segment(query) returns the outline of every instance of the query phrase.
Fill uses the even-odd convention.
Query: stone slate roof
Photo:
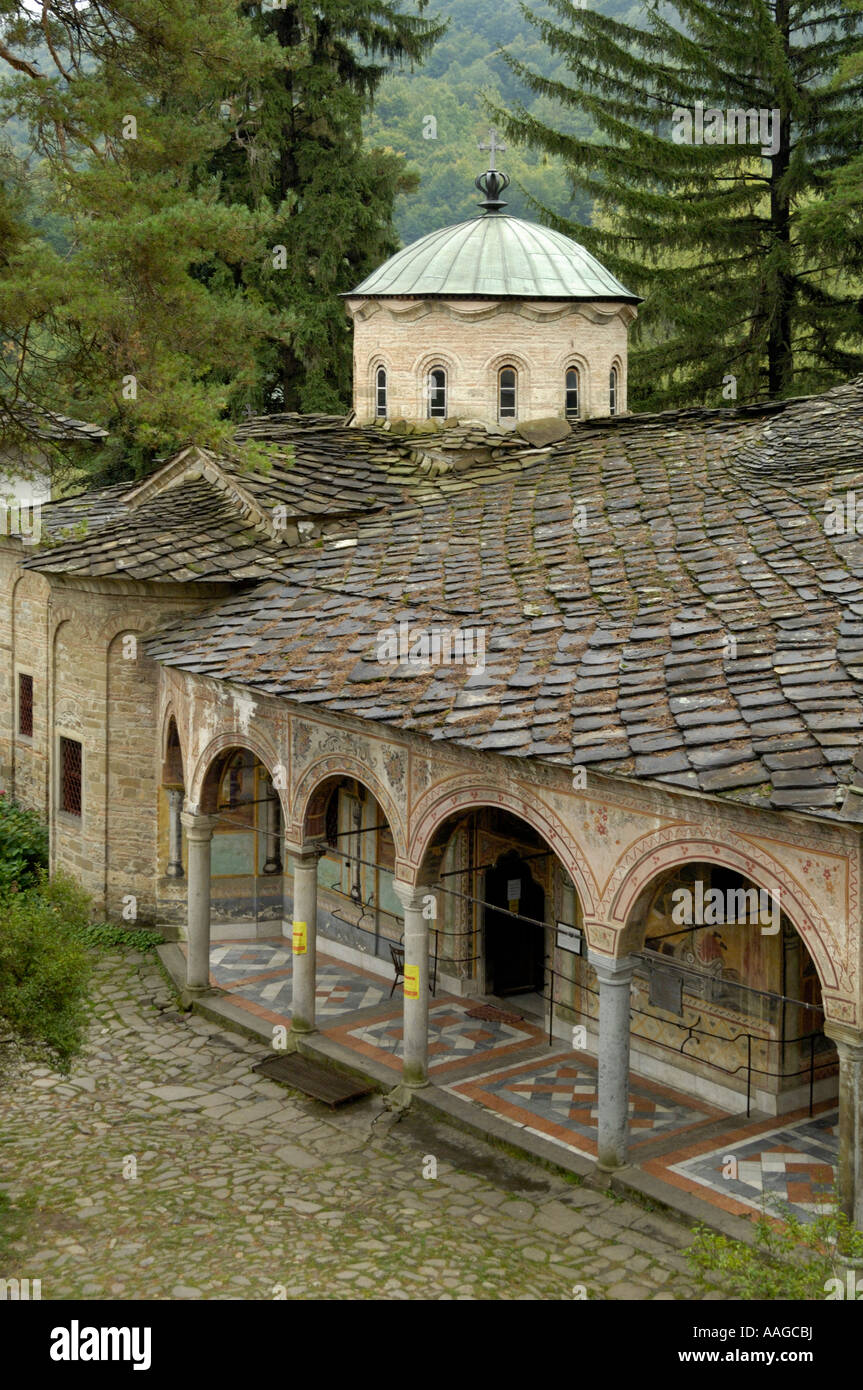
[[[825,533],[825,504],[859,490],[863,533],[863,378],[824,395],[761,408],[686,411],[582,422],[565,438],[533,450],[514,439],[457,468],[469,431],[447,431],[422,445],[441,472],[405,502],[356,517],[350,538],[285,551],[282,578],[196,616],[179,619],[149,643],[150,654],[168,665],[495,753],[541,759],[718,794],[761,805],[857,819],[860,733],[863,722],[863,539]],[[485,634],[486,668],[441,664],[428,669],[379,661],[381,633],[402,621],[418,628],[481,628]]]
[[[60,538],[76,529],[82,531],[98,528],[125,512],[123,498],[128,489],[128,484],[117,484],[99,489],[94,489],[43,504],[42,511],[42,530],[54,538]]]
[[[141,483],[117,485],[46,505],[42,517],[44,541],[24,564],[41,572],[101,576],[119,573],[139,580],[245,582],[261,579],[282,569],[285,550],[299,543],[354,534],[358,515],[435,499],[445,491],[477,486],[479,465],[518,470],[536,454],[528,439],[518,434],[430,421],[409,437],[396,421],[388,428],[350,429],[340,417],[281,415],[252,420],[237,431],[237,445],[253,442],[266,450],[267,471],[242,467],[242,456],[220,457],[202,449],[186,449]],[[571,437],[570,427],[559,422],[551,435]]]

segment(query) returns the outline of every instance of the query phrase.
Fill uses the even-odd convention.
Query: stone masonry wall
[[[47,607],[49,586],[42,576],[20,570],[19,559],[24,549],[19,540],[0,541],[0,786],[22,803],[43,815],[47,815],[48,731],[44,700],[47,678]],[[19,734],[18,705],[19,675],[32,675],[34,688],[33,736],[29,738]]]
[[[32,552],[15,539],[0,540],[0,787],[42,814],[50,824],[52,867],[70,870],[93,896],[97,911],[120,917],[124,898],[135,896],[139,921],[155,916],[157,809],[161,771],[156,724],[158,671],[141,651],[141,638],[182,612],[200,607],[213,597],[207,586],[141,584],[128,580],[46,578],[19,566]],[[80,742],[83,750],[83,805],[80,819],[59,809],[59,740],[62,735]],[[34,732],[31,740],[17,734],[16,694],[20,669],[34,677]]]
[[[427,417],[429,370],[440,365],[447,371],[447,416],[498,423],[498,372],[502,366],[514,366],[518,373],[517,420],[564,416],[566,369],[576,365],[580,376],[580,409],[582,417],[609,415],[609,376],[612,365],[618,366],[618,414],[626,410],[628,325],[635,316],[633,308],[611,302],[588,304],[535,301],[443,301],[429,300],[348,301],[354,321],[354,407],[360,424],[375,418],[375,377],[378,366],[386,367],[388,382],[388,417],[416,420]]]

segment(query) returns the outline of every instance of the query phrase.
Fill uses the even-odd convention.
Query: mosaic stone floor
[[[597,1072],[595,1059],[584,1054],[568,1053],[560,1057],[520,1064],[447,1086],[453,1094],[470,1100],[521,1126],[591,1157],[596,1157]],[[721,1118],[724,1112],[632,1074],[630,1085],[630,1149],[670,1134],[679,1134]]]
[[[238,1005],[272,1022],[281,1023],[289,1021],[292,998],[292,954],[289,944],[260,942],[220,943],[210,949],[210,981],[229,993]],[[333,1018],[380,1005],[389,995],[389,986],[383,979],[319,953],[317,973],[316,1012],[320,1018]]]
[[[498,1020],[481,1020],[469,1018],[468,1011],[476,1006],[476,999],[439,998],[429,1005],[429,1073],[436,1079],[481,1060],[483,1064],[542,1044],[546,1039],[543,1031],[526,1020],[515,1023]],[[327,1029],[328,1035],[349,1047],[396,1069],[400,1069],[402,1053],[402,1009],[400,1000],[395,1008],[389,1007],[375,1018]]]
[[[784,1117],[741,1125],[737,1116],[718,1145],[716,1139],[673,1150],[644,1164],[645,1170],[674,1185],[709,1199],[726,1210],[742,1215],[763,1211],[768,1215],[779,1215],[787,1204],[805,1221],[832,1208],[838,1149],[838,1111],[833,1103],[817,1107],[813,1116],[800,1112]]]
[[[657,1178],[737,1215],[751,1216],[763,1210],[769,1197],[789,1204],[802,1219],[809,1220],[831,1200],[838,1150],[836,1103],[821,1104],[812,1118],[802,1111],[780,1118],[745,1120],[741,1115],[724,1113],[702,1101],[633,1074],[630,1083],[630,1151],[634,1163]],[[547,1049],[547,1034],[533,1022],[468,1018],[478,1000],[436,996],[429,1008],[429,1069],[432,1079],[453,1095],[491,1112],[510,1123],[590,1158],[596,1157],[596,1060],[586,1054]],[[390,999],[390,981],[318,952],[317,1009],[326,1034],[351,1050],[399,1072],[402,1052],[402,1009],[400,989]],[[240,1007],[268,1022],[284,1025],[290,1021],[292,960],[289,943],[280,940],[219,942],[211,949],[211,979]]]

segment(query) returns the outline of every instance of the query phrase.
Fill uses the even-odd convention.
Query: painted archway
[[[438,841],[442,827],[455,816],[484,808],[504,810],[522,820],[544,839],[575,884],[586,918],[595,916],[599,893],[586,853],[581,853],[572,829],[564,823],[552,808],[539,797],[508,790],[492,784],[465,779],[452,783],[447,788],[436,787],[419,801],[412,818],[410,846],[410,861],[415,881],[421,883],[437,875],[432,862],[441,847]]]
[[[829,999],[848,990],[850,983],[846,973],[844,979],[838,943],[815,905],[786,869],[762,848],[749,842],[736,845],[721,836],[698,836],[686,831],[672,832],[665,830],[646,837],[633,846],[612,876],[606,891],[603,918],[616,933],[614,954],[621,955],[640,949],[643,944],[643,923],[639,921],[639,911],[651,886],[661,876],[692,863],[713,864],[736,871],[780,901],[782,909],[802,939],[817,971],[829,1016]]]

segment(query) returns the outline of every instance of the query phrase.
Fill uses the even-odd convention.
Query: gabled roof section
[[[190,582],[205,577],[246,582],[277,571],[292,545],[354,535],[358,518],[387,511],[410,500],[433,499],[448,489],[477,485],[480,470],[490,464],[519,469],[536,454],[523,438],[467,428],[407,436],[378,430],[349,428],[340,418],[278,416],[250,422],[238,431],[236,455],[221,455],[189,446],[140,483],[98,490],[46,507],[43,517],[43,543],[25,561],[27,567],[50,573],[133,576],[143,580]],[[251,439],[267,454],[266,469],[245,468],[240,447]]]
[[[135,507],[125,506],[122,512],[93,531],[65,541],[58,546],[39,549],[24,565],[46,573],[101,577],[119,575],[141,580],[181,583],[196,582],[244,583],[265,578],[279,570],[285,545],[258,526],[239,509],[234,498],[201,476],[177,486],[154,493]]]

